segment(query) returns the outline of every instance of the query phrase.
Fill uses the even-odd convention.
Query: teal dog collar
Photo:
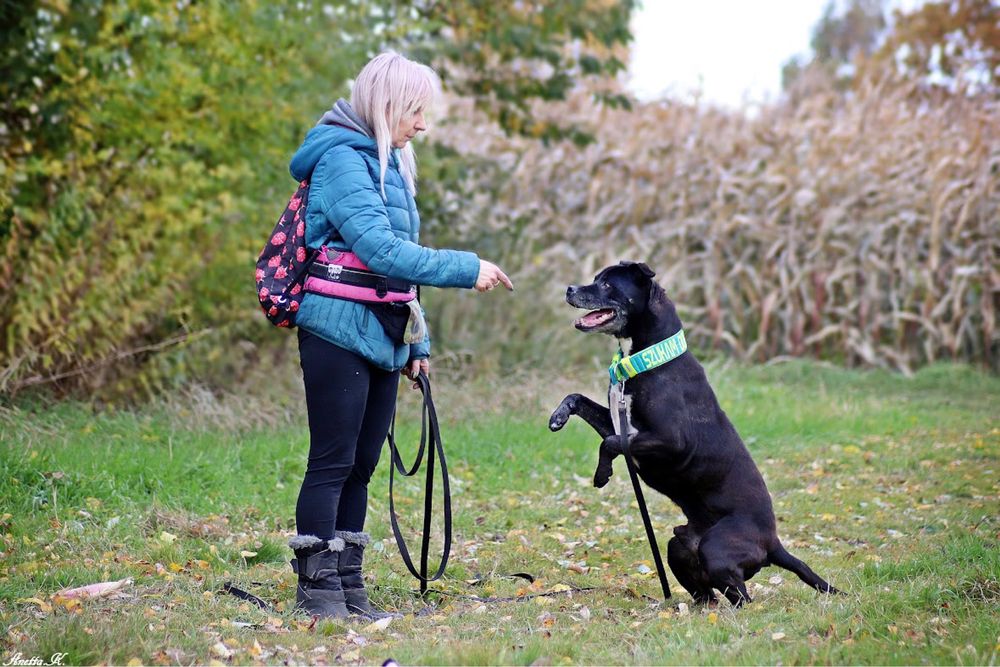
[[[613,359],[609,369],[610,380],[612,385],[634,377],[643,372],[665,364],[683,354],[688,349],[683,329],[672,336],[662,341],[629,356],[624,356],[620,348]]]

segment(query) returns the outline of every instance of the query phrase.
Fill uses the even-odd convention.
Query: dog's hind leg
[[[713,587],[721,591],[735,608],[752,601],[745,584],[747,570],[755,573],[766,558],[766,554],[762,547],[746,537],[746,529],[737,518],[730,516],[721,520],[705,533],[698,548],[700,560]]]
[[[696,603],[716,603],[717,599],[706,574],[699,560],[697,552],[692,546],[689,540],[678,535],[670,539],[667,545],[667,558],[669,566],[677,580],[689,593]]]
[[[576,414],[589,424],[603,439],[615,433],[609,409],[580,394],[571,394],[566,396],[550,417],[549,424],[550,431],[558,431],[566,424],[570,416]]]

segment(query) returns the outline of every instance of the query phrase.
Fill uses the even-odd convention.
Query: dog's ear
[[[645,278],[650,279],[655,276],[655,272],[645,263],[624,260],[620,262],[620,266],[631,268],[638,270]]]

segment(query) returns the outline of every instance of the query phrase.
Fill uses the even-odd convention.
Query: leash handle
[[[449,478],[437,415],[432,398],[429,379],[422,370],[417,379],[423,398],[420,441],[413,466],[408,470],[402,461],[395,440],[395,414],[388,438],[392,462],[390,469],[389,489],[390,520],[394,537],[399,551],[408,570],[420,583],[421,594],[426,593],[428,582],[438,580],[444,573],[450,554],[452,535],[452,514]],[[415,567],[400,529],[394,502],[394,480],[396,471],[406,477],[415,476],[423,460],[425,448],[427,452],[427,466],[425,486],[424,511],[419,570]],[[435,575],[428,576],[428,559],[433,498],[435,451],[439,460],[442,478],[444,521],[444,542],[442,556]],[[426,447],[429,440],[432,447]]]
[[[632,460],[629,441],[627,407],[624,391],[624,381],[621,388],[621,394],[617,407],[619,415],[619,435],[627,467],[641,514],[649,544],[651,548],[656,569],[665,601],[670,598],[671,594],[660,552],[646,504],[638,475]]]

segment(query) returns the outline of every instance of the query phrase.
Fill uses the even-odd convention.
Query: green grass
[[[547,433],[546,418],[566,390],[602,395],[599,370],[578,381],[529,378],[497,384],[477,379],[437,377],[435,389],[453,481],[456,541],[447,575],[425,602],[416,596],[387,526],[387,453],[371,486],[369,565],[376,578],[374,601],[408,614],[382,630],[359,623],[323,623],[313,628],[290,609],[295,580],[284,559],[308,443],[305,427],[260,427],[263,397],[233,402],[223,416],[177,402],[136,412],[94,413],[83,404],[23,404],[0,413],[0,618],[4,625],[0,660],[67,653],[66,664],[185,663],[380,663],[389,656],[405,663],[459,664],[680,663],[995,664],[1000,646],[1000,518],[1000,418],[1000,379],[957,366],[931,366],[910,379],[887,373],[839,370],[805,362],[768,367],[709,366],[716,391],[768,480],[785,545],[848,595],[822,597],[776,567],[763,570],[749,585],[755,602],[737,613],[724,603],[714,610],[696,607],[671,576],[674,596],[666,605],[657,603],[658,587],[639,518],[621,460],[608,488],[590,487],[598,440],[576,419],[559,434]],[[124,578],[133,580],[119,596],[67,606],[52,595],[64,587]],[[421,481],[402,480],[398,505],[416,548]],[[662,543],[682,518],[668,499],[651,492],[646,495]],[[415,396],[404,392],[400,439],[409,458],[418,432]],[[268,613],[219,591],[228,580],[278,606]],[[514,599],[483,604],[473,595]],[[535,585],[508,575],[531,572]]]

